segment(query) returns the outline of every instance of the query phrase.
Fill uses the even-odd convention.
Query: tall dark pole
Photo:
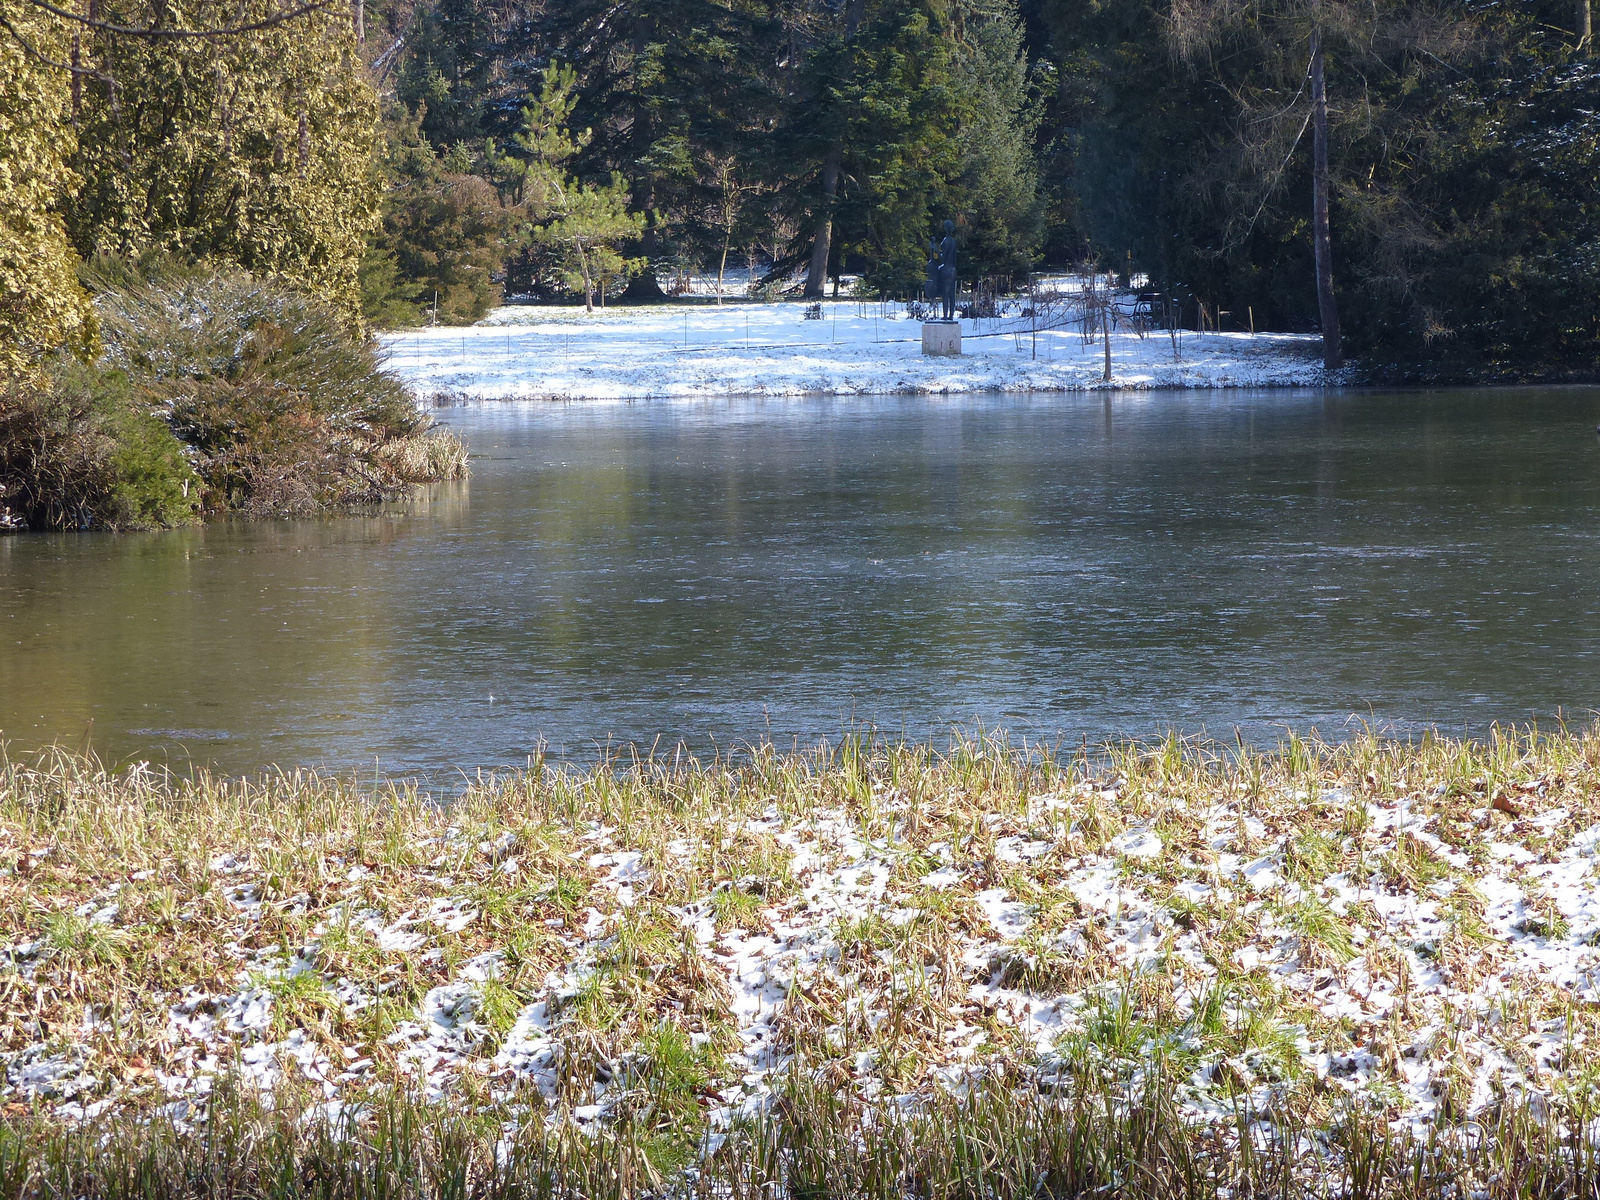
[[[1313,177],[1313,241],[1319,314],[1324,346],[1324,365],[1330,370],[1342,367],[1343,360],[1337,303],[1334,295],[1329,220],[1329,187],[1327,111],[1323,50],[1319,28],[1314,27],[1312,33]]]

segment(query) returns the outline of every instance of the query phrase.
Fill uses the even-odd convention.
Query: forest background
[[[412,444],[423,431],[378,379],[370,330],[428,321],[471,323],[504,298],[582,297],[589,304],[661,298],[661,278],[748,265],[772,296],[786,286],[814,299],[847,274],[869,295],[910,296],[921,284],[929,234],[946,215],[957,221],[964,277],[1017,286],[1040,266],[1091,266],[1277,330],[1319,328],[1313,180],[1324,158],[1328,257],[1347,350],[1374,379],[1593,379],[1600,358],[1600,92],[1589,0],[310,0],[0,0],[0,376],[0,499],[30,524],[169,523],[203,510],[254,505],[272,510],[375,494],[452,466]],[[304,453],[333,427],[350,451],[307,490]],[[333,409],[321,399],[335,375],[346,382]]]

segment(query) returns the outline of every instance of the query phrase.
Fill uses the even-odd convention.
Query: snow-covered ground
[[[963,353],[958,359],[922,356],[920,326],[899,305],[841,300],[823,302],[821,320],[807,320],[803,303],[682,304],[585,311],[580,307],[502,307],[476,327],[420,329],[386,336],[390,367],[421,395],[451,394],[472,399],[636,399],[720,395],[829,395],[1006,391],[1065,391],[1104,387],[1104,344],[1083,335],[1081,317],[1067,305],[1038,321],[1026,316],[962,321]],[[1119,389],[1305,386],[1332,382],[1320,365],[1317,338],[1304,335],[1184,332],[1176,342],[1167,331],[1136,332],[1126,320],[1111,335],[1111,385]]]
[[[634,782],[499,780],[448,807],[398,807],[382,842],[372,837],[354,792],[312,807],[328,786],[296,776],[308,799],[274,820],[248,790],[217,802],[181,834],[156,822],[132,775],[113,814],[121,827],[152,830],[115,875],[94,860],[75,817],[48,832],[0,820],[0,1015],[14,1023],[0,1049],[0,1101],[84,1118],[119,1104],[192,1103],[230,1072],[263,1089],[295,1076],[339,1102],[398,1085],[435,1098],[454,1094],[470,1076],[534,1088],[578,1122],[603,1117],[628,1089],[627,1071],[665,1022],[707,1048],[703,1088],[713,1126],[763,1106],[800,1048],[863,1097],[913,1097],[975,1079],[1086,1075],[1133,1080],[1158,1050],[1177,1073],[1178,1101],[1197,1120],[1236,1121],[1240,1105],[1370,1103],[1416,1133],[1492,1113],[1509,1098],[1541,1104],[1591,1085],[1600,983],[1600,808],[1588,759],[1529,757],[1502,779],[1439,778],[1417,759],[1400,772],[1268,778],[1256,791],[1216,778],[1092,777],[1033,791],[1033,774],[908,773],[899,787],[882,771],[842,808],[839,770],[823,770],[779,803],[780,773],[652,791]],[[632,798],[603,823],[600,796],[630,785]],[[257,836],[215,838],[248,812]],[[612,1066],[578,1070],[596,1052]]]

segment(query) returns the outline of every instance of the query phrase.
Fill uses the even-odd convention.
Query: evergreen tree
[[[1591,245],[1598,183],[1593,161],[1591,76],[1573,37],[1556,24],[1569,9],[1492,3],[1422,6],[1403,0],[1360,6],[1323,0],[1316,13],[1327,79],[1329,236],[1342,326],[1353,351],[1386,373],[1447,377],[1481,371],[1595,368],[1593,275],[1577,245]],[[1174,289],[1280,328],[1313,328],[1320,322],[1313,232],[1315,165],[1312,10],[1291,5],[1242,7],[1203,0],[1052,1],[1053,43],[1062,64],[1063,93],[1073,98],[1071,186],[1087,231],[1108,260],[1135,265]]]
[[[959,52],[950,6],[941,0],[850,0],[835,24],[822,28],[807,55],[806,68],[797,81],[784,132],[797,179],[787,190],[807,271],[805,295],[820,296],[826,277],[837,276],[852,255],[881,289],[904,293],[920,281],[934,211],[948,207],[949,184],[960,169],[959,133],[967,101],[955,83]]]
[[[609,281],[627,277],[644,267],[642,260],[626,260],[618,248],[626,241],[638,237],[644,224],[642,215],[630,212],[626,181],[615,175],[606,185],[586,185],[570,179],[557,188],[551,199],[552,218],[533,229],[533,240],[555,252],[558,275],[565,287],[583,292],[586,310],[591,312],[597,290],[603,303]]]
[[[443,158],[436,155],[415,118],[400,108],[386,125],[387,143],[383,166],[389,184],[384,191],[380,228],[374,233],[363,261],[361,277],[363,313],[372,324],[389,327],[409,325],[425,319],[447,324],[470,324],[480,319],[503,298],[500,277],[511,242],[516,214],[505,207],[493,184],[470,172],[471,160],[454,151]]]
[[[522,110],[523,124],[502,153],[489,144],[490,168],[504,198],[508,192],[528,226],[525,236],[536,255],[541,253],[559,286],[584,294],[586,309],[591,310],[597,292],[603,305],[610,281],[638,272],[646,263],[625,258],[619,249],[622,243],[637,238],[644,226],[643,216],[629,211],[630,197],[625,180],[615,173],[606,184],[587,185],[568,173],[567,166],[590,141],[590,130],[574,132],[569,126],[575,103],[576,74],[570,67],[554,64],[545,69],[538,89]]]
[[[60,22],[21,0],[0,0],[0,21],[9,35],[0,32],[0,376],[32,370],[47,353],[63,347],[85,354],[94,339],[94,315],[76,277],[77,262],[55,206],[77,183],[69,165],[75,140],[69,116],[69,73],[40,60],[46,56],[62,59],[69,35]]]
[[[571,127],[576,100],[576,72],[569,66],[554,63],[543,71],[537,91],[531,92],[521,111],[521,126],[500,150],[490,138],[486,147],[487,174],[499,192],[502,202],[541,214],[547,212],[565,178],[569,164],[592,140],[591,130],[574,131]]]
[[[967,227],[962,256],[973,275],[996,274],[1013,277],[1026,273],[1033,264],[1044,234],[1044,212],[1034,148],[1041,109],[1031,81],[1022,23],[1013,3],[1005,2],[968,16],[953,85],[967,103],[959,137],[960,171],[953,182],[951,203],[966,219]]]
[[[572,118],[575,126],[592,129],[593,137],[573,165],[576,176],[597,182],[619,173],[626,182],[636,211],[646,217],[634,250],[650,263],[665,262],[676,247],[695,255],[710,251],[721,242],[717,210],[729,177],[722,170],[732,159],[732,177],[746,188],[762,177],[769,147],[762,145],[781,113],[780,82],[791,69],[783,64],[787,37],[776,0],[574,0],[550,8],[539,26],[546,53],[576,69],[577,101]],[[638,298],[660,297],[653,268],[635,274],[629,293]]]
[[[1600,69],[1550,43],[1551,27],[1517,11],[1501,29],[1509,35],[1473,69],[1437,81],[1439,120],[1402,175],[1393,173],[1373,201],[1381,211],[1352,229],[1350,255],[1361,300],[1352,310],[1351,335],[1374,369],[1386,375],[1428,379],[1593,375],[1600,363]]]
[[[539,53],[533,26],[540,7],[536,0],[438,0],[418,7],[404,33],[395,90],[400,101],[421,117],[422,131],[433,146],[446,151],[460,143],[479,144],[485,136],[503,136],[516,126],[518,96],[524,87],[527,64]]]
[[[235,262],[253,272],[294,282],[356,317],[360,306],[358,274],[366,236],[377,217],[376,102],[358,55],[350,17],[341,10],[323,9],[285,23],[225,38],[132,38],[101,31],[93,37],[92,58],[100,78],[83,90],[76,168],[85,182],[66,210],[72,238],[84,256],[160,252]],[[274,16],[273,0],[205,0],[186,16],[200,26],[238,25]],[[134,24],[136,0],[102,0],[98,12],[108,20]]]

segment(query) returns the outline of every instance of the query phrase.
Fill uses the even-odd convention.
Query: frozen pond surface
[[[806,742],[863,720],[916,737],[979,720],[1039,739],[1201,731],[1273,742],[1282,723],[1339,737],[1353,718],[1407,730],[1432,722],[1455,732],[1562,710],[1586,720],[1600,692],[1600,388],[1412,393],[1239,392],[487,405],[445,411],[476,451],[471,482],[380,514],[309,522],[234,524],[148,535],[31,535],[0,538],[0,728],[15,750],[52,739],[119,757],[198,758],[235,771],[275,764],[441,771],[522,763],[539,745],[587,759],[597,743],[685,739],[698,750],[763,737]]]

